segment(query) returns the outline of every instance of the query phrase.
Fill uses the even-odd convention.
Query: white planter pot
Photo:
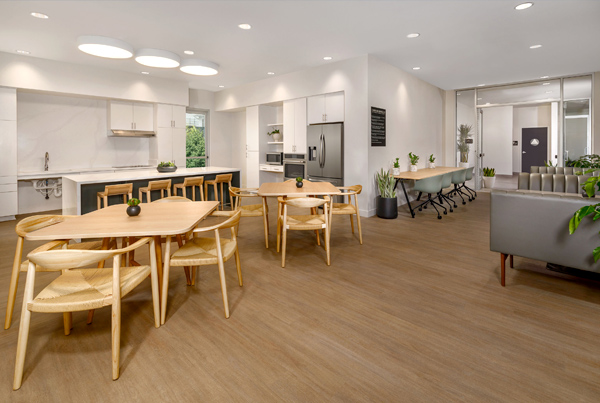
[[[467,162],[460,162],[459,165],[459,167],[465,168],[469,168],[469,163]]]
[[[428,164],[428,168],[433,169],[435,168],[435,163],[429,162]]]
[[[282,134],[280,133],[275,133],[272,135],[273,141],[278,142],[280,142],[282,139]]]
[[[400,168],[392,168],[392,175],[394,175],[395,176],[400,174]]]
[[[496,178],[494,177],[483,177],[484,187],[490,189],[494,187],[495,182]]]
[[[417,165],[410,165],[410,172],[417,172]]]

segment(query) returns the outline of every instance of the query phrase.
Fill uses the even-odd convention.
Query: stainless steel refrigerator
[[[343,145],[343,123],[334,123],[330,124],[321,124],[308,126],[307,142],[308,146],[307,177],[311,181],[329,182],[337,186],[343,186],[343,168],[344,170],[343,157],[344,152]]]

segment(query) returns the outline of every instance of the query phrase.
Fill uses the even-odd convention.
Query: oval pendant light
[[[206,76],[219,74],[218,73],[219,64],[214,63],[206,60],[198,59],[187,59],[182,61],[180,69],[183,72],[188,74],[195,75]]]
[[[125,42],[117,39],[100,36],[81,36],[77,38],[78,48],[85,53],[100,57],[118,59],[126,59],[133,56],[133,47]]]
[[[135,55],[135,60],[139,63],[146,66],[160,68],[174,68],[180,66],[180,59],[178,55],[174,53],[168,51],[157,49],[144,48],[137,51]]]

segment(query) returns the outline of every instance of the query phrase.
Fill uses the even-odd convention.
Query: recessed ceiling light
[[[332,60],[332,57],[330,56],[327,56],[323,57],[323,60],[330,61],[328,60]]]
[[[422,68],[418,67],[414,67],[411,69],[415,70],[419,70]]]
[[[411,38],[410,39],[419,37],[421,35],[418,33],[411,33],[407,35],[407,38]]]
[[[276,73],[273,72],[269,72],[266,74],[270,75],[274,75]]]
[[[552,91],[546,91],[546,94],[552,93]]]
[[[520,4],[515,7],[516,10],[524,10],[529,8],[533,6],[533,3],[531,2],[528,2]]]
[[[547,86],[545,85],[550,85],[550,83],[549,82],[545,82],[541,85]]]
[[[539,78],[544,79],[546,79],[550,77],[548,76],[542,76]]]
[[[146,66],[160,68],[174,68],[180,66],[180,58],[175,54],[171,52],[163,50],[157,49],[143,48],[136,51],[135,60],[139,63]]]
[[[186,50],[185,49],[184,54],[189,55],[193,55],[194,53],[195,52],[190,50]]]
[[[247,30],[251,29],[251,25],[246,23],[242,23],[244,24],[239,24],[238,27],[242,29]]]
[[[224,88],[226,86],[222,85],[217,86],[220,88]]]
[[[151,74],[150,73],[146,71],[142,71],[141,74],[147,75]]]
[[[77,38],[78,48],[85,53],[96,56],[108,58],[121,59],[129,58],[133,56],[133,49],[131,45],[123,41],[112,38],[100,36],[81,36]]]
[[[538,45],[533,45],[528,48],[532,49],[537,49],[542,47],[542,45],[540,44],[536,44]]]
[[[20,54],[24,54],[26,55],[30,54],[30,52],[25,50],[16,50],[16,52]]]
[[[41,13],[35,12],[31,12],[30,15],[36,18],[43,19],[47,19],[49,18],[48,15]]]
[[[188,74],[205,76],[214,75],[218,73],[218,69],[219,65],[215,63],[208,61],[200,59],[185,59],[181,65],[180,70]]]
[[[485,84],[479,84],[476,86],[481,87],[485,86]]]

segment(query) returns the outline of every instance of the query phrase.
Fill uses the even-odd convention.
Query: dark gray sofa
[[[501,285],[505,286],[505,259],[510,256],[510,267],[513,267],[513,255],[519,256],[593,272],[600,272],[600,262],[594,263],[592,252],[595,247],[600,246],[600,221],[596,222],[587,217],[582,221],[577,231],[570,236],[568,224],[575,211],[584,206],[600,202],[598,198],[584,198],[576,194],[535,191],[509,191],[493,190],[491,194],[490,251],[500,252],[501,264]]]

